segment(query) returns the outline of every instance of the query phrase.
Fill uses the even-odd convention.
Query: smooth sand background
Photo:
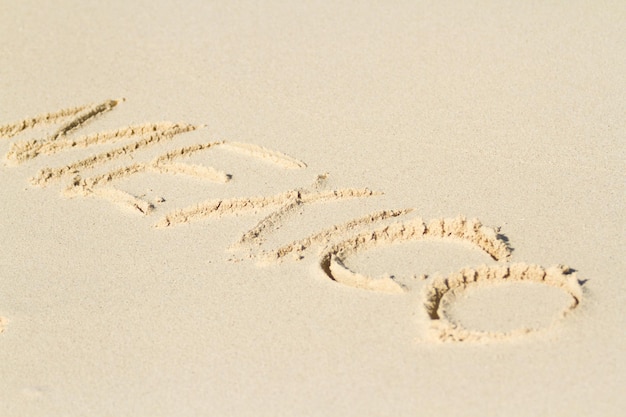
[[[347,288],[316,274],[316,257],[262,268],[251,262],[230,263],[225,249],[258,220],[259,216],[228,217],[159,231],[151,227],[155,221],[95,199],[65,199],[56,185],[42,190],[27,183],[38,169],[68,157],[42,158],[17,167],[0,168],[0,315],[8,320],[0,339],[0,416],[342,415],[522,415],[615,416],[626,408],[624,273],[625,213],[626,6],[621,2],[425,2],[248,2],[91,2],[63,0],[54,4],[30,1],[0,2],[0,124],[70,106],[123,97],[126,103],[84,129],[89,133],[141,122],[166,120],[208,124],[207,129],[189,134],[199,142],[219,138],[262,145],[307,161],[308,169],[288,173],[242,158],[215,160],[234,175],[230,188],[152,177],[127,181],[128,190],[164,189],[173,208],[214,196],[267,195],[310,184],[316,175],[327,171],[335,187],[368,187],[386,192],[378,199],[309,208],[279,231],[283,237],[297,237],[374,209],[414,207],[426,218],[463,214],[502,228],[514,249],[513,260],[546,265],[569,264],[585,282],[585,303],[572,315],[549,331],[516,341],[485,344],[432,343],[419,339],[420,293],[392,296]],[[357,269],[388,265],[402,272],[427,273],[475,264],[483,255],[466,248],[402,247],[411,265],[381,256],[353,260]],[[474,304],[479,323],[487,323],[494,306]],[[1,139],[0,151],[5,154],[11,141]],[[19,138],[35,137],[42,132],[27,132]]]

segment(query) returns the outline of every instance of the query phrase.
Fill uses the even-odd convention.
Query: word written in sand
[[[155,224],[155,228],[165,228],[209,218],[237,214],[255,214],[263,210],[270,212],[228,248],[241,256],[234,260],[253,259],[260,263],[283,262],[286,258],[301,260],[316,247],[319,267],[328,278],[349,287],[391,294],[403,294],[410,290],[392,276],[370,277],[353,271],[346,266],[346,260],[357,253],[383,245],[427,239],[459,240],[468,242],[501,264],[497,266],[467,267],[447,277],[436,276],[425,283],[423,294],[424,317],[431,323],[429,335],[433,341],[478,342],[509,339],[540,329],[524,328],[509,332],[490,332],[463,328],[448,317],[446,306],[453,302],[455,296],[468,287],[505,281],[524,281],[540,283],[561,289],[571,296],[573,303],[562,313],[562,317],[580,304],[583,292],[579,280],[570,268],[559,266],[548,268],[520,263],[508,264],[511,253],[507,241],[496,228],[485,226],[478,220],[463,217],[435,219],[427,222],[417,216],[403,221],[399,219],[415,212],[414,208],[388,209],[378,211],[334,225],[273,249],[262,248],[268,236],[305,205],[379,196],[383,193],[364,188],[326,189],[327,173],[317,176],[311,185],[268,196],[250,196],[207,200],[163,214]],[[22,164],[35,158],[98,145],[113,145],[110,149],[96,153],[61,166],[41,168],[30,180],[33,185],[43,187],[53,183],[65,183],[64,194],[73,197],[94,197],[103,199],[142,215],[148,215],[158,210],[156,203],[117,188],[116,181],[146,172],[189,177],[225,185],[233,179],[232,175],[209,166],[193,164],[186,161],[190,156],[220,148],[264,161],[280,169],[303,169],[308,166],[302,161],[280,152],[253,144],[218,140],[179,147],[145,161],[136,161],[133,155],[150,148],[174,141],[182,135],[204,127],[185,123],[162,122],[133,125],[110,131],[78,136],[77,132],[92,121],[110,112],[125,100],[121,99],[64,109],[0,126],[0,138],[11,139],[27,130],[53,125],[61,125],[44,138],[13,141],[6,155],[8,164]],[[97,168],[103,168],[130,155],[133,163],[119,165],[103,173],[92,173]],[[0,333],[6,320],[0,318]],[[429,277],[422,273],[421,277],[425,282]]]

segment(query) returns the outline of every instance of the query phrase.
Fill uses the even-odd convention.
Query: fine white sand
[[[387,416],[444,415],[616,416],[626,408],[625,270],[626,218],[626,5],[622,2],[364,2],[96,2],[62,1],[52,3],[27,1],[0,4],[0,350],[0,416],[279,416]]]

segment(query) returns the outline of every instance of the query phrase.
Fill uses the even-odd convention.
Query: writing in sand
[[[121,99],[61,109],[0,126],[0,138],[12,140],[6,156],[6,166],[22,164],[34,159],[83,148],[100,150],[60,166],[43,167],[30,180],[33,186],[44,187],[53,183],[63,184],[63,193],[70,197],[89,197],[101,199],[142,216],[159,216],[154,225],[156,230],[208,218],[217,218],[229,215],[262,215],[259,221],[227,248],[237,255],[237,260],[250,259],[260,263],[279,263],[289,259],[299,261],[312,254],[317,257],[317,265],[330,280],[358,289],[389,294],[406,294],[412,287],[392,276],[373,277],[354,271],[346,265],[349,257],[380,246],[419,240],[466,241],[498,262],[496,266],[467,267],[450,275],[415,275],[414,280],[421,282],[423,313],[429,323],[425,333],[425,340],[461,342],[489,342],[506,340],[553,328],[581,304],[583,292],[580,282],[571,268],[559,265],[547,268],[527,263],[510,263],[511,250],[507,240],[501,235],[499,229],[486,226],[476,219],[468,219],[462,216],[425,220],[419,217],[415,208],[381,209],[339,224],[335,224],[293,241],[268,249],[264,248],[265,239],[292,218],[292,214],[306,205],[351,199],[365,199],[384,194],[367,188],[328,189],[326,173],[314,176],[310,184],[271,195],[213,198],[163,213],[159,209],[160,197],[153,201],[123,190],[116,185],[120,180],[143,173],[152,173],[187,177],[218,184],[229,184],[234,175],[212,167],[190,162],[190,156],[221,149],[265,162],[281,170],[299,170],[308,168],[306,163],[289,155],[254,144],[219,140],[188,144],[145,158],[148,149],[158,149],[203,126],[179,122],[160,122],[129,125],[113,130],[81,135],[80,131],[91,122],[111,112],[125,100]],[[538,328],[523,327],[508,331],[490,331],[467,328],[450,312],[456,298],[471,288],[509,282],[526,282],[562,290],[569,301],[557,315],[552,325]],[[29,131],[49,128],[56,125],[55,129],[41,138],[16,139]],[[6,327],[4,318],[0,323],[0,332]]]

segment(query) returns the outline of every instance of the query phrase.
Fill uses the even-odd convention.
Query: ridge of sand
[[[102,165],[112,160],[131,154],[139,149],[143,149],[161,142],[171,140],[178,134],[189,132],[197,129],[197,126],[177,124],[173,127],[153,133],[142,139],[130,144],[92,156],[58,168],[44,168],[30,181],[35,185],[44,186],[52,181],[61,179],[69,174],[73,174],[82,170],[89,169]]]
[[[64,124],[54,133],[45,140],[48,141],[53,141],[83,126],[89,121],[99,115],[112,110],[124,99],[118,100],[107,100],[99,104],[94,104],[71,107],[48,113],[43,114],[0,126],[0,137],[10,138],[28,129],[34,128],[40,125],[56,124],[67,119],[71,119]]]
[[[19,163],[35,158],[41,154],[51,155],[70,148],[86,148],[90,146],[108,143],[130,138],[137,136],[141,136],[169,130],[176,127],[177,123],[167,122],[162,122],[158,123],[148,123],[130,126],[106,132],[98,132],[94,134],[83,136],[77,139],[72,139],[68,138],[42,141],[38,139],[14,142],[6,156],[7,160]]]
[[[324,202],[352,198],[360,198],[376,196],[382,194],[365,188],[361,189],[347,188],[338,190],[311,192],[303,192],[292,190],[270,196],[264,196],[222,199],[213,199],[182,209],[178,209],[167,214],[156,223],[155,227],[167,227],[178,224],[186,223],[205,218],[253,211],[267,208],[278,207],[288,204],[293,200],[300,199],[302,203]]]
[[[257,257],[265,261],[279,261],[290,254],[294,255],[295,259],[299,259],[300,255],[314,245],[326,245],[334,239],[363,226],[368,226],[380,221],[392,218],[399,217],[414,211],[413,208],[398,210],[385,210],[377,211],[355,219],[350,220],[341,224],[334,225],[321,231],[314,233],[273,250],[263,252]]]

